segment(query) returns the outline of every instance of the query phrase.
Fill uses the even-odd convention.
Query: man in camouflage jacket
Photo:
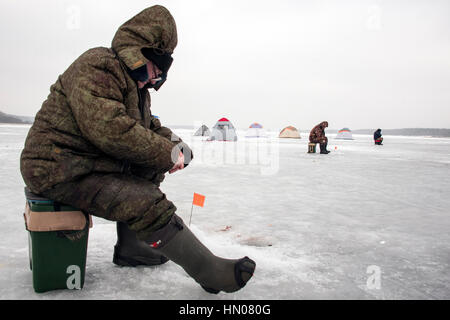
[[[200,246],[179,217],[175,215],[176,207],[158,188],[166,172],[172,173],[185,167],[192,158],[192,151],[170,129],[163,127],[158,119],[151,114],[148,88],[153,87],[157,90],[165,80],[172,61],[171,55],[177,44],[177,33],[175,21],[169,11],[161,6],[154,6],[144,10],[120,26],[113,39],[111,48],[100,47],[91,49],[81,55],[58,79],[50,88],[50,94],[35,117],[35,121],[28,134],[21,157],[21,172],[26,185],[32,192],[75,207],[93,215],[117,222],[118,239],[113,260],[116,264],[128,266],[161,264],[170,259],[181,265],[194,279],[211,292],[239,290],[251,276],[250,271],[235,279],[235,265],[255,267],[246,260],[224,260],[220,270],[229,270],[229,275],[223,275],[208,264],[217,264],[215,256],[205,254],[202,261],[192,260],[186,247],[179,253],[176,239],[184,237],[183,241]],[[161,243],[161,239],[172,244],[154,250],[148,244]],[[207,266],[199,271],[197,265]],[[211,274],[204,276],[207,268]],[[215,277],[228,278],[218,281]]]
[[[320,145],[320,149],[321,149],[320,153],[325,154],[329,153],[330,152],[326,149],[327,147],[328,139],[325,135],[325,130],[328,126],[328,122],[324,121],[317,125],[311,130],[309,138],[310,143],[319,143]]]

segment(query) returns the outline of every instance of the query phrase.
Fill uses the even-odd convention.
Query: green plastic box
[[[33,279],[33,285],[35,292],[39,293],[59,289],[81,289],[84,285],[89,229],[91,225],[90,217],[86,217],[82,212],[75,208],[59,204],[26,191],[27,202],[25,215],[26,227],[29,232],[29,256]]]

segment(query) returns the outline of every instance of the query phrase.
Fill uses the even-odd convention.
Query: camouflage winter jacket
[[[21,172],[27,186],[35,193],[40,193],[59,183],[68,182],[93,172],[124,172],[127,168],[138,175],[148,178],[154,178],[163,174],[173,167],[172,152],[176,155],[180,152],[173,148],[177,142],[170,129],[161,126],[161,122],[150,113],[150,96],[147,90],[138,92],[137,84],[129,75],[129,70],[134,70],[149,62],[140,52],[143,47],[158,48],[167,53],[172,53],[177,44],[177,34],[175,22],[170,13],[163,6],[154,6],[144,10],[121,26],[116,33],[111,48],[100,47],[89,50],[80,56],[58,79],[50,88],[50,94],[35,117],[35,121],[28,134],[21,157]]]
[[[326,140],[325,132],[325,128],[328,127],[328,122],[326,121],[323,122],[317,125],[311,130],[309,138],[310,142],[315,143],[323,143],[324,139]]]

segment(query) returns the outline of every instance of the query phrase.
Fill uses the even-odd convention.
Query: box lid
[[[26,202],[24,217],[27,230],[32,231],[42,231],[79,230],[83,230],[86,224],[86,220],[85,216],[82,211],[63,211],[41,212],[31,211],[28,202]],[[89,215],[89,226],[91,229],[93,224],[91,215]]]

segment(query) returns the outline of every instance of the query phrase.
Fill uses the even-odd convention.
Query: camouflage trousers
[[[327,144],[328,140],[328,138],[326,137],[320,137],[322,138],[318,138],[310,139],[310,143],[316,143],[323,144]]]
[[[158,187],[159,183],[155,183],[130,174],[122,174],[116,173],[106,174],[94,173],[73,182],[59,184],[41,194],[50,199],[78,208],[83,211],[98,217],[113,221],[118,221],[127,223],[130,228],[137,232],[137,237],[141,240],[145,240],[156,230],[160,228],[169,222],[176,209],[173,203],[168,200]]]

